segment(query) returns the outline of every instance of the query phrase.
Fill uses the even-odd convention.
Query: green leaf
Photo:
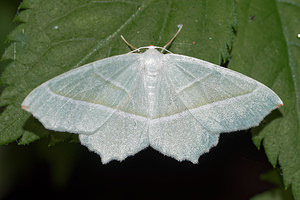
[[[239,25],[232,54],[232,59],[229,67],[240,72],[250,76],[272,88],[282,99],[284,103],[283,107],[275,111],[265,119],[259,127],[252,129],[254,142],[259,148],[262,141],[266,153],[270,161],[274,167],[279,163],[282,169],[285,186],[287,187],[291,185],[295,199],[300,199],[300,123],[300,41],[297,37],[300,25],[300,1],[263,0],[244,1],[238,0],[237,5]]]
[[[218,64],[225,64],[229,61],[230,68],[241,72],[271,87],[282,99],[284,103],[284,107],[274,111],[259,127],[254,129],[253,141],[259,147],[262,140],[269,160],[274,166],[279,162],[282,169],[286,187],[291,186],[296,199],[300,199],[300,153],[299,118],[299,100],[300,94],[299,87],[299,41],[296,27],[300,27],[299,4],[296,0],[263,0],[227,0],[221,1],[189,0],[163,1],[159,0],[139,1],[106,1],[78,0],[74,1],[58,0],[49,1],[43,0],[25,0],[19,8],[23,9],[15,20],[22,22],[7,38],[12,42],[3,55],[2,59],[11,61],[6,67],[1,77],[0,84],[7,86],[0,96],[0,106],[5,106],[5,110],[0,116],[0,144],[4,144],[18,140],[19,144],[27,144],[44,137],[50,137],[50,145],[65,140],[72,141],[76,140],[72,134],[64,133],[62,134],[47,130],[35,119],[31,115],[20,108],[21,103],[30,91],[42,83],[64,72],[87,63],[110,56],[126,53],[130,50],[119,37],[121,33],[132,44],[137,47],[151,44],[161,46],[168,42],[177,30],[177,24],[184,24],[183,30],[173,43],[169,50],[176,53],[195,57]]]
[[[15,20],[23,22],[7,37],[13,42],[3,55],[2,59],[13,61],[6,67],[0,82],[7,86],[0,97],[1,106],[7,106],[0,118],[0,144],[5,144],[17,140],[21,144],[27,144],[38,139],[51,135],[50,144],[65,140],[75,140],[66,133],[61,136],[57,133],[47,130],[35,119],[28,113],[21,109],[20,105],[29,92],[42,83],[64,72],[90,62],[110,56],[129,52],[130,50],[119,36],[123,34],[127,40],[135,46],[146,46],[151,44],[161,46],[167,43],[176,32],[178,24],[184,24],[184,29],[169,49],[176,53],[197,57],[219,64],[230,57],[229,47],[231,47],[233,38],[232,29],[236,22],[235,15],[235,6],[233,0],[228,0],[220,2],[192,1],[160,1],[156,0],[142,1],[97,1],[87,0],[67,1],[55,0],[50,2],[45,0],[25,0],[20,7],[25,10],[20,12]]]

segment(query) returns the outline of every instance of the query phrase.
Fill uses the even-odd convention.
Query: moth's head
[[[142,53],[148,52],[149,53],[148,51],[153,52],[160,51],[159,53],[165,52],[164,51],[168,53],[173,53],[168,50],[162,47],[155,46],[153,45],[148,45],[150,46],[140,47],[130,52],[131,53],[139,52]]]

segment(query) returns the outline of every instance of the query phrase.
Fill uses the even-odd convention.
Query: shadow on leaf
[[[46,129],[39,121],[32,116],[30,116],[26,121],[23,127],[23,129],[27,131],[29,133],[25,136],[22,136],[21,141],[21,143],[29,143],[34,141],[35,140],[44,138],[49,137],[49,146],[53,146],[57,143],[66,141],[67,142],[75,142],[75,143],[79,142],[78,136],[79,135],[66,132],[58,132]]]

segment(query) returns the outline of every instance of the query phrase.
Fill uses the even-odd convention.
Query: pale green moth
[[[22,104],[22,108],[30,112],[48,129],[56,131],[64,131],[79,134],[80,142],[101,156],[102,163],[107,163],[112,160],[117,160],[121,161],[149,146],[168,156],[172,157],[179,161],[186,160],[197,163],[200,156],[218,143],[220,133],[229,132],[246,129],[258,125],[266,115],[283,104],[280,98],[270,89],[258,81],[236,72],[196,58],[170,53],[166,48],[179,32],[179,31],[164,48],[154,46],[142,47],[126,54],[111,57],[90,63],[62,74],[44,83],[32,91],[26,98]],[[147,50],[143,53],[135,53],[143,49]],[[165,54],[161,53],[157,49],[169,52]]]

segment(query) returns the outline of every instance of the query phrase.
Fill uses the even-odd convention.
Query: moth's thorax
[[[151,76],[156,76],[161,71],[164,55],[157,50],[153,48],[151,48],[146,51],[146,52],[142,54],[143,64],[144,62],[143,68],[145,69],[143,69],[145,73]]]

